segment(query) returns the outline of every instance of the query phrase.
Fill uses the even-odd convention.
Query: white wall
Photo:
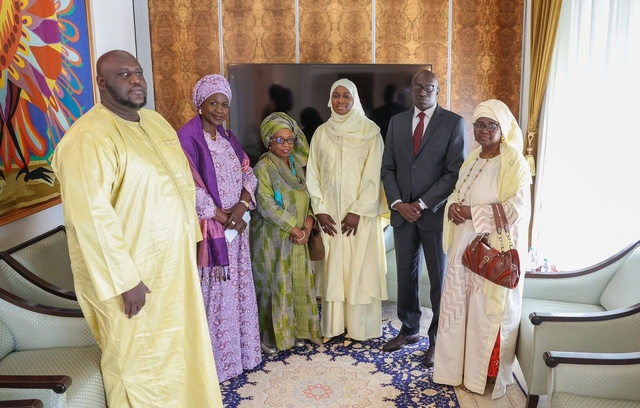
[[[93,52],[95,58],[112,49],[122,49],[136,55],[136,28],[134,20],[134,13],[133,0],[90,0],[90,7],[92,18],[93,40]],[[9,248],[38,235],[58,225],[64,224],[62,206],[56,206],[0,227],[0,251]],[[151,84],[151,69],[144,67],[146,74],[146,78]],[[148,21],[146,25],[147,34],[142,40],[148,43]]]
[[[96,58],[108,51],[115,49],[121,49],[129,52],[134,55],[136,54],[136,43],[134,13],[133,0],[91,0],[91,9],[94,38],[94,54]]]
[[[57,205],[32,215],[13,222],[4,226],[0,227],[0,250],[5,250],[53,228],[59,225],[64,224],[63,219],[62,205]]]

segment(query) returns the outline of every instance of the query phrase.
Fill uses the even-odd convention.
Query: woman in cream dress
[[[361,341],[381,336],[381,301],[387,298],[385,275],[386,271],[381,215],[387,207],[382,190],[380,172],[383,150],[383,143],[379,128],[370,120],[365,117],[355,85],[347,79],[340,79],[333,84],[328,105],[332,113],[330,119],[319,127],[314,134],[310,148],[310,156],[307,168],[307,186],[314,212],[322,228],[325,247],[325,258],[315,265],[317,292],[321,300],[321,323],[323,336],[329,338],[346,333],[348,338]]]
[[[475,139],[480,145],[463,163],[455,189],[448,199],[444,223],[444,249],[449,257],[442,298],[433,379],[437,383],[463,387],[472,392],[483,394],[488,380],[495,381],[492,398],[498,398],[505,394],[507,384],[511,384],[516,342],[521,308],[523,277],[515,289],[506,289],[475,274],[462,265],[462,255],[468,245],[478,234],[490,233],[489,243],[494,248],[500,249],[491,204],[498,203],[504,210],[510,230],[511,244],[522,254],[526,254],[530,209],[530,169],[522,153],[523,142],[522,133],[515,119],[505,104],[497,100],[488,100],[478,105],[473,114]],[[505,250],[509,247],[508,236],[502,231]]]

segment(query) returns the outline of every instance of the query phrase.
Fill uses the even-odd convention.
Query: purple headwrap
[[[232,94],[229,82],[223,76],[216,74],[213,74],[202,77],[196,84],[193,91],[193,102],[197,110],[207,98],[216,93],[224,94],[231,103],[232,99]]]
[[[215,168],[204,134],[201,116],[197,114],[178,131],[178,137],[189,162],[196,184],[207,191],[217,208],[221,208],[221,202],[217,184]],[[200,221],[203,229],[203,240],[198,245],[198,266],[227,266],[229,262],[226,242],[223,225],[212,219]],[[193,95],[194,103],[197,109],[210,96],[216,93],[224,93],[231,101],[231,91],[228,83],[225,78],[219,75],[214,74],[203,77],[194,87]],[[247,162],[247,168],[251,171],[248,165],[249,160],[240,143],[230,130],[226,130],[220,124],[217,128],[218,133],[229,141],[244,171],[244,163]]]

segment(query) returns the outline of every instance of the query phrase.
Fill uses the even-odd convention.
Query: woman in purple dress
[[[222,124],[228,117],[232,96],[229,84],[223,76],[213,74],[205,76],[196,83],[193,93],[193,102],[199,112],[178,131],[180,142],[189,161],[196,185],[196,207],[204,239],[198,245],[198,268],[219,381],[221,382],[238,375],[245,369],[252,369],[261,362],[261,355],[256,296],[253,282],[247,225],[248,215],[247,210],[256,208],[254,194],[257,184],[257,180],[250,166],[248,157],[233,134],[223,128]]]

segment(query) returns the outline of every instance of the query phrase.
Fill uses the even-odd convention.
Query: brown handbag
[[[520,277],[520,265],[518,252],[513,247],[509,229],[504,211],[501,204],[492,204],[497,233],[501,244],[501,251],[490,247],[487,240],[487,234],[482,234],[475,238],[467,247],[462,257],[462,261],[463,265],[473,272],[494,283],[509,289],[515,288],[518,284]],[[502,235],[503,227],[509,242],[510,248],[505,252]]]
[[[311,261],[316,261],[324,259],[325,254],[325,250],[322,238],[320,229],[317,223],[316,223],[310,232],[309,238],[307,243],[309,251],[309,256]]]

